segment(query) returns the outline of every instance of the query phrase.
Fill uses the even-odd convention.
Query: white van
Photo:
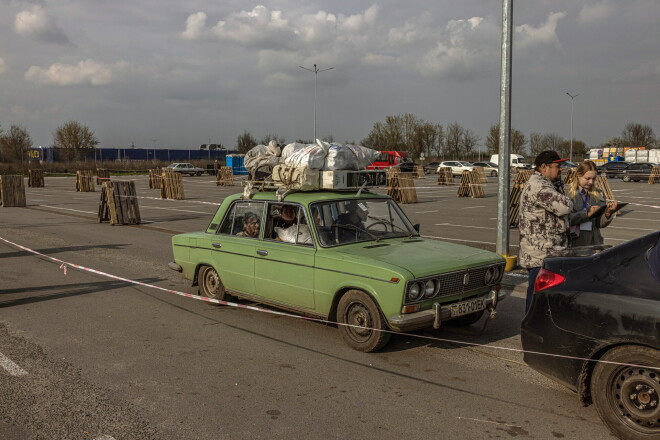
[[[533,167],[528,163],[527,163],[524,156],[517,154],[510,154],[510,165],[511,167],[527,169],[531,169]],[[498,160],[499,154],[495,154],[491,156],[490,162],[500,165]]]

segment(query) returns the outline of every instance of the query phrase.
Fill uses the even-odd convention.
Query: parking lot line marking
[[[211,215],[214,214],[209,212],[204,212],[189,210],[170,208],[156,207],[150,206],[146,206],[142,205],[144,206],[140,206],[140,208],[151,209],[168,210],[184,212],[193,213],[197,213]]]
[[[455,241],[462,242],[474,243],[485,244],[494,245],[497,244],[493,242],[489,242],[470,240],[466,240],[453,238],[445,237],[430,236],[422,235],[423,238],[429,238],[441,240]],[[513,244],[508,245],[511,247],[518,247],[520,246]]]
[[[657,231],[657,229],[637,228],[626,227],[618,226],[610,226],[612,225],[608,226],[611,229],[620,229],[638,231],[649,231],[653,232]]]
[[[440,212],[438,211],[440,210],[428,210],[430,211],[425,211],[415,212],[415,214],[430,213]]]
[[[516,427],[521,428],[521,427],[517,425],[509,424],[503,422],[486,420],[473,418],[466,417],[462,417],[458,416],[457,419],[468,420],[476,421],[481,422],[488,423],[510,427]]]
[[[93,211],[92,212],[73,209],[67,208],[62,208],[49,205],[38,205],[38,206],[50,208],[55,209],[70,211],[85,213],[93,214],[97,214],[97,212]]]
[[[102,435],[100,436],[95,438],[94,440],[115,440],[115,438],[109,435]]]
[[[15,376],[20,376],[27,375],[28,373],[11,360],[4,355],[0,351],[0,364],[10,375]]]
[[[465,207],[462,209],[470,209],[479,208],[483,208],[486,206],[472,206],[470,207]]]
[[[475,226],[463,225],[459,225],[447,223],[442,223],[438,224],[433,224],[436,226],[447,226],[460,227],[469,228],[482,229],[486,229],[493,230],[497,228],[493,227],[489,227]]]

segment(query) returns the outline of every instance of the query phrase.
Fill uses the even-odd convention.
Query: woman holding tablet
[[[597,245],[603,244],[603,238],[600,230],[610,224],[618,205],[616,201],[606,202],[602,191],[595,189],[594,185],[597,174],[597,167],[593,161],[585,161],[576,168],[576,178],[571,182],[566,195],[573,200],[573,208],[569,216],[570,227],[569,238],[569,247]]]

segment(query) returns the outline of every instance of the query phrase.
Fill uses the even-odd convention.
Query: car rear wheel
[[[387,330],[384,319],[379,309],[370,296],[363,292],[358,290],[349,290],[339,301],[337,313],[340,330],[343,340],[353,349],[364,352],[371,352],[376,351],[385,346],[389,340],[391,335]]]
[[[201,176],[202,175],[202,171],[197,171],[196,174],[196,176]]]
[[[497,175],[497,171],[491,171],[490,175],[492,176],[490,177],[496,177]]]
[[[625,439],[650,439],[660,437],[660,369],[646,368],[645,366],[660,366],[660,351],[651,348],[638,346],[620,346],[609,351],[600,359],[611,363],[599,362],[596,366],[592,377],[591,394],[599,415],[608,428],[619,437]],[[639,366],[619,365],[625,363]]]
[[[226,293],[224,286],[216,270],[209,266],[202,266],[199,270],[198,276],[199,294],[202,296],[221,301],[227,301],[230,299],[230,295]],[[216,303],[209,303],[215,305],[219,305]]]
[[[630,182],[631,180],[630,176],[625,175],[625,176],[622,177],[622,180],[625,182]]]

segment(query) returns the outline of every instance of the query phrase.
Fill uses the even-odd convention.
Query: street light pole
[[[318,73],[334,69],[334,67],[323,69],[319,69],[315,63],[312,69],[307,68],[302,66],[298,66],[303,69],[315,73],[314,101],[314,142],[316,142],[316,117],[317,87],[317,79]]]
[[[579,96],[579,94],[577,94],[573,95],[567,92],[565,93],[571,98],[571,102],[570,127],[570,148],[569,159],[572,163],[573,138],[573,101],[575,97]]]

